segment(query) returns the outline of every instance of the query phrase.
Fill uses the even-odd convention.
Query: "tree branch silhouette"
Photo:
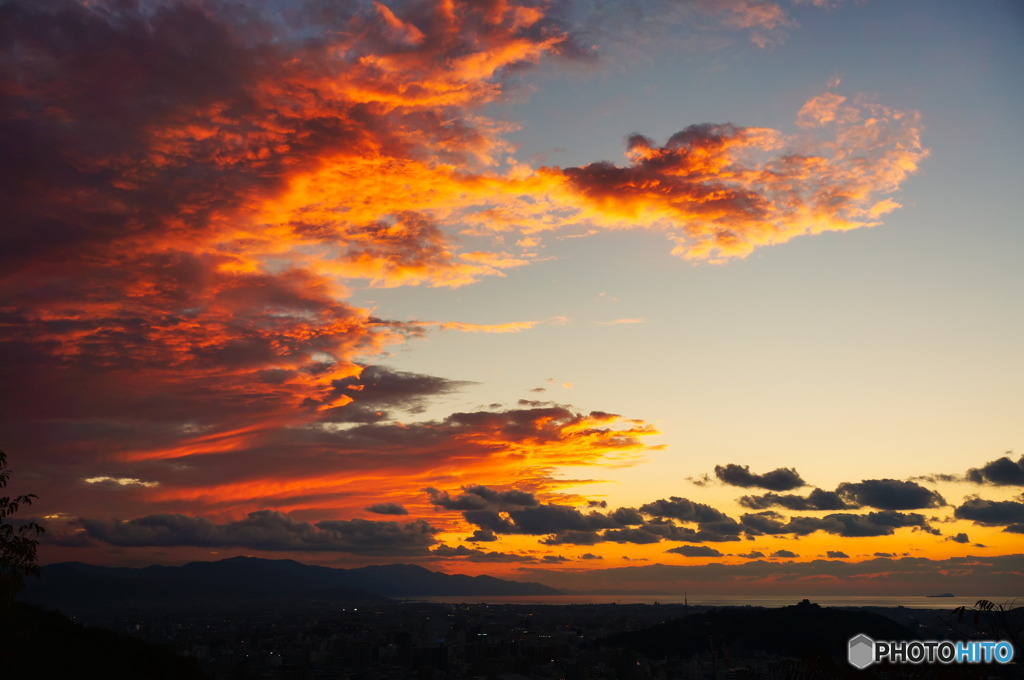
[[[0,603],[9,603],[24,584],[25,576],[39,576],[40,568],[37,562],[38,537],[44,533],[44,528],[35,522],[27,522],[17,526],[5,520],[24,506],[29,506],[37,497],[34,493],[13,497],[5,496],[0,498]],[[0,449],[0,488],[6,488],[10,476],[6,453]]]

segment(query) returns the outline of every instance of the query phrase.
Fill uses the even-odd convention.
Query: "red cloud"
[[[48,3],[8,3],[0,7],[0,149],[0,197],[5,207],[4,247],[0,249],[0,377],[12,398],[3,411],[8,450],[30,452],[43,499],[70,512],[136,513],[142,501],[173,511],[203,505],[229,516],[271,507],[343,515],[381,500],[403,502],[429,481],[551,487],[554,468],[636,456],[649,426],[598,412],[583,415],[562,407],[456,414],[442,420],[409,424],[384,419],[385,406],[354,386],[367,362],[408,330],[348,303],[346,284],[459,286],[539,259],[540,232],[582,225],[595,229],[634,226],[668,230],[683,257],[722,259],[802,234],[874,225],[895,204],[889,196],[923,156],[916,115],[831,96],[815,99],[799,114],[804,136],[730,125],[691,126],[662,145],[633,136],[625,168],[604,162],[577,168],[530,168],[512,159],[506,124],[484,118],[480,107],[501,97],[506,73],[573,50],[571,35],[539,6],[502,0],[353,4],[351,12],[314,2],[296,4],[278,16],[249,8],[169,2],[154,6],[59,0]],[[480,325],[443,320],[442,329],[509,331],[533,323]],[[115,488],[81,481],[99,477],[159,482]],[[770,16],[750,24],[773,28]]]
[[[576,202],[583,217],[610,227],[643,226],[665,229],[677,244],[673,252],[687,258],[716,260],[747,255],[759,246],[782,243],[800,235],[880,225],[879,217],[900,206],[889,197],[927,154],[920,144],[921,125],[916,114],[892,110],[874,103],[844,104],[845,98],[830,93],[810,100],[801,111],[797,122],[812,132],[789,136],[771,129],[737,127],[730,124],[693,125],[672,136],[663,147],[640,135],[630,137],[627,153],[631,163],[624,167],[605,162],[561,170],[544,170],[550,178],[564,178],[565,189],[584,199]]]

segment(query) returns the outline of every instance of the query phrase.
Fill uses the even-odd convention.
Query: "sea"
[[[1018,597],[976,595],[945,597],[856,595],[837,596],[831,595],[817,596],[769,595],[757,596],[743,595],[731,596],[723,595],[707,596],[672,594],[603,594],[599,595],[577,594],[562,595],[526,596],[435,596],[411,598],[407,601],[459,604],[583,605],[608,604],[684,604],[715,607],[736,606],[767,607],[782,607],[794,605],[804,599],[824,607],[901,607],[921,609],[954,609],[961,606],[972,607],[980,600],[988,600],[997,604],[1012,606],[1024,606],[1024,596]]]

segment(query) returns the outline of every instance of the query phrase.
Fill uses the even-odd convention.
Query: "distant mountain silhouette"
[[[254,600],[304,598],[340,601],[362,601],[394,597],[451,596],[552,595],[561,592],[539,584],[508,581],[488,576],[474,577],[433,572],[419,566],[402,564],[339,569],[304,564],[291,560],[272,560],[244,557],[237,557],[214,562],[192,562],[179,567],[153,566],[143,568],[105,567],[72,562],[44,566],[41,578],[28,584],[20,599],[54,606],[100,601],[104,602],[210,600]]]
[[[651,657],[688,656],[703,653],[712,653],[718,657],[747,655],[752,651],[761,651],[781,656],[805,659],[826,657],[845,662],[847,650],[846,642],[860,632],[876,640],[908,640],[916,637],[910,630],[890,619],[875,613],[824,608],[805,600],[800,604],[783,608],[733,607],[712,610],[671,621],[643,630],[617,634],[602,640],[603,644],[627,648]]]
[[[347,576],[354,586],[391,597],[406,597],[434,595],[468,596],[519,595],[559,595],[562,591],[536,583],[510,581],[484,575],[474,577],[463,575],[433,572],[417,565],[395,564],[396,565],[370,566],[349,570]]]

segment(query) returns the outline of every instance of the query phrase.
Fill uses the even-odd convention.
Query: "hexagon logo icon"
[[[858,669],[863,669],[872,664],[874,660],[874,641],[869,637],[864,634],[860,634],[850,639],[848,645],[848,660],[851,665]]]

